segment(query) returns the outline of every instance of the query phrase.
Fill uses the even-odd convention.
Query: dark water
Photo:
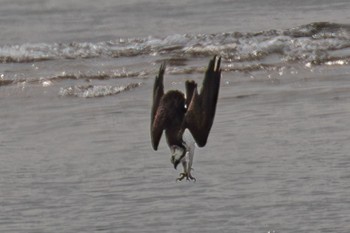
[[[1,232],[237,232],[349,232],[350,208],[349,198],[350,132],[350,44],[349,3],[345,1],[206,1],[52,1],[29,0],[25,1],[2,1],[0,12],[0,30],[2,37],[0,44],[0,228]],[[216,118],[206,147],[195,151],[193,174],[198,182],[174,182],[180,172],[172,168],[169,151],[163,138],[158,151],[152,151],[149,135],[149,120],[153,81],[161,62],[167,61],[165,84],[167,89],[184,89],[184,81],[190,77],[200,83],[209,59],[214,55],[222,55],[223,74]]]

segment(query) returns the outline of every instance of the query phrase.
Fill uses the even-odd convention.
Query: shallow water
[[[295,1],[288,3],[281,1],[216,1],[182,1],[175,3],[152,1],[129,1],[125,3],[110,1],[43,1],[34,0],[22,2],[3,1],[0,16],[3,39],[0,45],[0,150],[0,232],[248,232],[349,232],[350,203],[348,199],[349,187],[350,91],[350,48],[349,3],[345,1]],[[151,96],[154,78],[161,62],[165,60],[168,65],[165,80],[166,89],[184,89],[184,81],[189,78],[201,83],[209,59],[216,54],[223,56],[223,74],[216,116],[207,146],[195,151],[193,174],[198,182],[174,182],[181,170],[174,170],[170,162],[170,154],[163,137],[158,151],[152,151],[149,135]]]

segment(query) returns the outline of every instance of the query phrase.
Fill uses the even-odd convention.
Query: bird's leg
[[[196,180],[191,174],[193,160],[194,152],[194,144],[193,147],[190,147],[189,150],[183,160],[182,163],[184,170],[184,172],[182,173],[180,173],[180,177],[176,179],[178,180],[176,181],[180,181],[186,178],[186,180],[192,180],[196,181]],[[187,154],[188,156],[188,163],[187,160]]]
[[[187,170],[187,180],[192,180],[196,181],[196,179],[191,175],[192,167],[193,160],[194,154],[194,149],[195,147],[193,143],[193,147],[192,145],[189,149],[188,155],[189,153],[189,158]]]
[[[181,172],[179,178],[177,178],[177,181],[181,181],[182,180],[186,177],[187,179],[187,166],[186,155],[185,157],[182,161],[183,169],[184,167],[184,171],[182,174]]]

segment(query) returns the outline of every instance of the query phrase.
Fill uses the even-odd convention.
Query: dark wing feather
[[[209,63],[200,93],[197,92],[197,88],[194,88],[191,100],[186,113],[185,118],[185,127],[189,129],[199,147],[203,147],[206,144],[210,130],[212,126],[215,114],[220,84],[221,75],[221,71],[220,66],[221,58],[215,56]]]
[[[153,92],[153,101],[151,113],[151,134],[152,146],[154,150],[157,150],[160,139],[162,135],[162,133],[164,129],[164,122],[162,122],[163,117],[158,116],[163,113],[161,112],[163,111],[159,111],[159,107],[160,101],[164,94],[164,87],[163,83],[165,68],[166,68],[165,63],[163,63],[160,68],[158,74],[155,79],[154,87]]]
[[[195,81],[191,80],[192,81],[187,80],[185,83],[186,89],[186,104],[187,108],[189,107],[193,96],[194,91],[196,91],[197,85],[197,83]]]

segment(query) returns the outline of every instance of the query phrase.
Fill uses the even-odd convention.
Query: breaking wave
[[[85,98],[102,97],[114,95],[127,91],[134,89],[142,85],[142,83],[131,83],[125,86],[117,86],[89,85],[80,85],[72,86],[65,88],[61,88],[58,95],[65,96],[80,97]]]
[[[13,84],[17,84],[21,83],[22,84],[26,83],[31,84],[40,84],[43,86],[49,86],[48,83],[53,84],[51,83],[58,82],[68,80],[84,80],[89,82],[95,80],[104,80],[124,78],[141,78],[148,74],[146,71],[137,72],[135,71],[128,71],[124,70],[119,72],[118,71],[106,72],[99,72],[94,74],[78,72],[79,73],[70,73],[62,72],[61,74],[48,77],[33,77],[35,78],[26,77],[8,78],[4,75],[0,75],[0,86],[4,86]]]
[[[173,75],[182,75],[205,72],[206,64],[199,66],[195,64],[198,59],[220,54],[223,58],[222,68],[224,72],[243,72],[248,73],[254,78],[253,72],[265,71],[282,74],[286,68],[293,67],[290,72],[298,72],[293,70],[295,65],[311,70],[316,66],[344,66],[350,64],[350,25],[318,22],[284,30],[271,30],[254,33],[229,32],[212,34],[195,34],[172,35],[160,38],[150,36],[146,38],[126,38],[113,41],[89,42],[56,43],[48,44],[44,43],[0,46],[0,62],[5,67],[0,75],[0,86],[31,84],[46,87],[56,84],[60,85],[59,95],[89,98],[113,95],[135,88],[141,85],[139,81],[146,77],[154,76],[156,72],[155,64],[166,61],[168,65],[167,72]],[[95,84],[97,80],[121,79],[130,78],[128,86],[100,86]],[[74,85],[74,80],[85,81],[92,85]],[[67,81],[71,87],[64,87]]]
[[[129,57],[145,55],[155,56],[160,55],[175,57],[184,57],[189,58],[201,56],[207,56],[215,54],[219,54],[227,60],[234,62],[259,61],[271,55],[277,55],[282,62],[288,62],[303,61],[316,63],[337,58],[337,54],[331,55],[333,51],[341,50],[350,48],[350,25],[319,22],[284,30],[272,30],[255,33],[246,33],[232,32],[213,34],[204,34],[194,35],[190,34],[178,35],[172,35],[162,38],[151,37],[143,38],[132,38],[120,39],[113,41],[105,41],[94,43],[87,42],[83,43],[79,42],[46,44],[44,43],[34,44],[8,45],[0,47],[0,62],[5,63],[25,63],[36,62],[59,59],[85,59],[103,57]],[[342,55],[348,63],[350,52]]]

